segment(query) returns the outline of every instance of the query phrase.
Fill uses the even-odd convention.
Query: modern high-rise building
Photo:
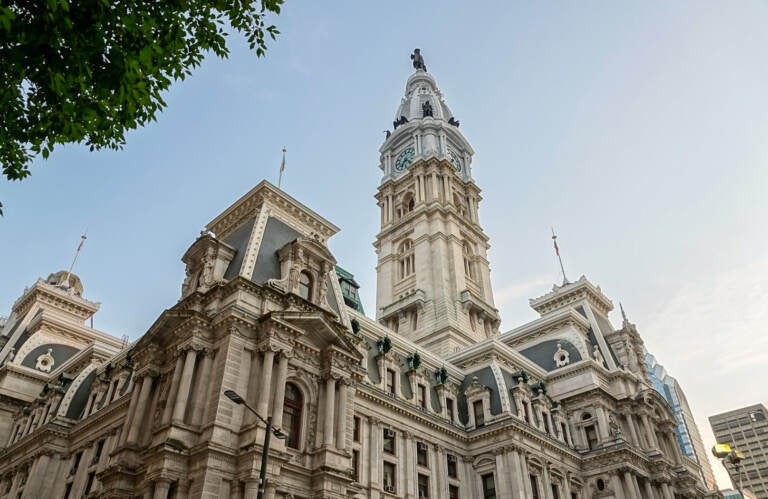
[[[665,399],[670,405],[678,421],[676,429],[677,442],[686,457],[700,464],[703,479],[710,490],[717,490],[717,485],[700,432],[695,422],[690,406],[678,381],[667,373],[666,369],[662,366],[652,354],[645,352],[645,358],[648,369],[649,378],[654,387]]]
[[[740,450],[744,454],[744,458],[738,469],[726,460],[725,465],[733,482],[734,486],[748,489],[760,499],[768,499],[768,410],[762,403],[710,416],[709,421],[718,444],[728,444],[734,449]]]
[[[391,129],[379,151],[381,180],[376,197],[378,209],[376,309],[365,316],[353,275],[340,268],[326,243],[340,229],[272,184],[262,182],[216,216],[181,258],[187,273],[179,297],[138,340],[129,345],[86,324],[99,305],[86,299],[78,276],[59,271],[22,292],[0,334],[0,495],[9,498],[56,498],[253,499],[258,495],[260,469],[264,463],[266,499],[471,499],[689,499],[720,496],[707,490],[698,463],[685,457],[677,443],[678,420],[672,406],[653,388],[643,357],[643,339],[627,318],[616,328],[608,318],[614,303],[586,277],[557,285],[528,303],[540,317],[502,332],[490,279],[489,238],[480,222],[480,189],[473,178],[473,150],[418,51]],[[265,427],[260,418],[268,418],[287,438],[273,441],[263,462]],[[240,395],[259,417],[223,393],[230,390]]]

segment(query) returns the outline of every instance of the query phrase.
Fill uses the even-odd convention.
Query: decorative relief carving
[[[35,368],[43,372],[50,372],[54,366],[55,360],[52,354],[52,348],[48,348],[46,353],[41,355],[37,357]]]

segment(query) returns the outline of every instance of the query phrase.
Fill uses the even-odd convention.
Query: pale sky
[[[768,361],[768,238],[764,229],[768,214],[768,66],[766,62],[768,7],[766,2],[506,2],[318,2],[289,0],[275,23],[283,33],[260,60],[235,36],[231,60],[208,59],[187,81],[176,84],[166,98],[169,106],[157,122],[129,135],[126,150],[91,153],[79,145],[62,149],[33,165],[31,178],[21,183],[0,182],[0,197],[7,213],[0,223],[2,274],[0,314],[8,314],[14,300],[39,277],[69,266],[82,231],[88,228],[88,239],[75,272],[83,278],[86,297],[103,303],[94,326],[117,336],[140,337],[163,310],[176,302],[185,271],[180,258],[204,225],[262,179],[276,182],[282,145],[289,149],[283,189],[343,229],[329,243],[340,264],[356,275],[369,316],[375,314],[375,255],[371,244],[378,230],[379,215],[373,197],[380,178],[377,154],[412,69],[408,55],[418,46],[474,150],[473,174],[484,195],[479,216],[491,242],[492,280],[505,331],[536,317],[526,300],[546,293],[559,278],[549,232],[555,226],[569,278],[585,274],[615,302],[621,301],[651,351],[684,388],[708,447],[713,443],[707,415],[768,400],[764,369]],[[720,463],[711,463],[723,486],[728,484]]]

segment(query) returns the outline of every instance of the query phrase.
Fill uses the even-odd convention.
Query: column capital
[[[378,426],[380,425],[380,421],[377,417],[373,416],[367,416],[367,420],[371,426]]]

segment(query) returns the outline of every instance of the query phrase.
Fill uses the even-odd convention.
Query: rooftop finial
[[[422,70],[426,72],[427,70],[424,59],[420,52],[420,48],[416,48],[413,53],[410,57],[413,62],[413,67],[417,70]]]
[[[72,263],[65,277],[59,284],[63,288],[67,289],[70,288],[70,284],[69,280],[72,274],[74,267],[84,243],[87,238],[87,228],[85,232],[81,237],[81,240],[78,246]]]
[[[622,304],[623,303],[619,302],[621,314],[622,315],[623,325],[625,326],[629,324],[629,322]]]

